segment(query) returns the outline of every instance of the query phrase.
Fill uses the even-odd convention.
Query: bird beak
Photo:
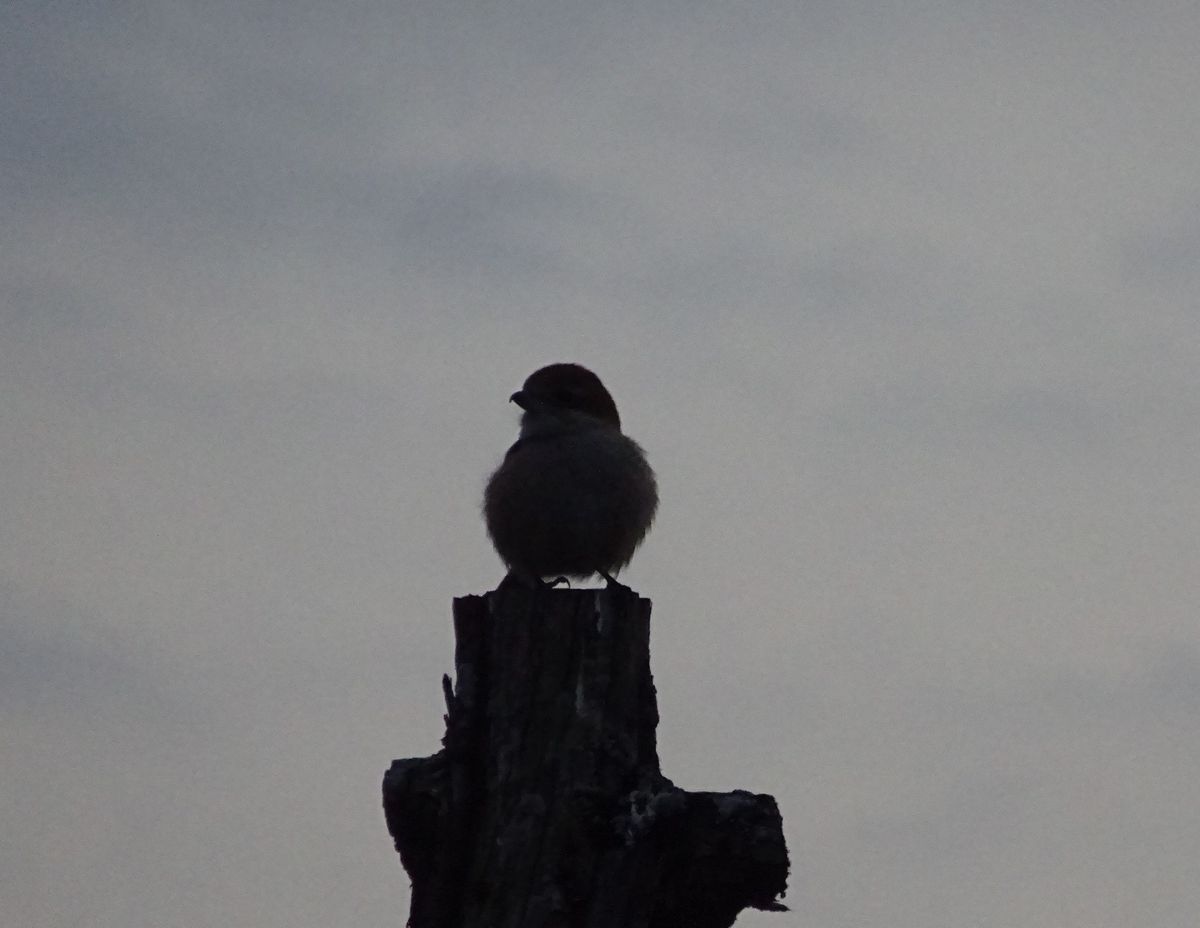
[[[529,398],[524,391],[517,391],[510,396],[510,401],[516,404],[523,409],[528,409]]]

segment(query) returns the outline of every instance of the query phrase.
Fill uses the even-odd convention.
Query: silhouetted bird
[[[656,479],[639,445],[621,432],[619,415],[611,395],[595,374],[578,364],[560,363],[538,369],[510,399],[523,409],[519,437],[487,484],[483,505],[487,530],[499,555],[511,572],[530,583],[561,575],[582,578],[597,573],[609,581],[630,559],[650,528],[657,506]]]

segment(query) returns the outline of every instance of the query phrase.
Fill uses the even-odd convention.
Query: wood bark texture
[[[656,748],[657,704],[649,663],[650,601],[621,586],[599,591],[503,588],[497,592],[454,600],[456,685],[443,678],[448,712],[442,750],[430,757],[394,761],[383,781],[386,823],[412,882],[410,928],[727,928],[745,907],[779,911],[789,864],[775,799],[743,791],[713,793],[681,791],[661,774]]]

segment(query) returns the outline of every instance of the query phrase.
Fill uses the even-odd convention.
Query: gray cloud
[[[655,600],[654,652],[666,773],[695,788],[751,787],[779,795],[797,868],[788,902],[808,921],[868,925],[1186,925],[1194,918],[1196,679],[1197,354],[1193,306],[1196,16],[1185,9],[807,4],[525,4],[502,11],[419,3],[347,7],[172,2],[153,7],[6,5],[0,227],[0,587],[6,612],[0,686],[15,748],[5,753],[5,911],[27,926],[395,924],[406,908],[405,885],[377,812],[378,779],[390,758],[435,750],[442,711],[438,678],[450,666],[449,598],[500,579],[476,512],[483,479],[516,430],[506,397],[537,364],[571,358],[596,367],[661,475],[663,513],[626,579]]]
[[[1186,288],[1195,283],[1200,265],[1200,203],[1177,205],[1149,227],[1128,234],[1119,249],[1120,267],[1135,286],[1160,287],[1164,285],[1172,290]]]

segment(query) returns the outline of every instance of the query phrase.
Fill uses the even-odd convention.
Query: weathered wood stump
[[[656,748],[657,702],[649,664],[649,602],[626,588],[568,591],[501,587],[501,591],[454,600],[456,686],[444,677],[448,713],[444,749],[430,757],[394,761],[382,784],[387,826],[412,882],[410,928],[727,928],[743,908],[784,909],[776,900],[785,891],[788,861],[779,811],[773,797],[745,792],[692,793],[677,788],[661,774]]]

